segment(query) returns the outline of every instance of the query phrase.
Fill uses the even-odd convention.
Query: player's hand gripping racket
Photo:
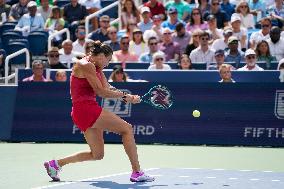
[[[153,87],[146,93],[146,94],[141,97],[140,98],[140,102],[144,102],[158,109],[163,110],[168,109],[172,106],[173,102],[173,98],[171,93],[169,89],[166,87],[161,85],[157,85]]]

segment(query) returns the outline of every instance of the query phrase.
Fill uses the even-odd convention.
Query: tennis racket
[[[141,97],[140,98],[140,102],[143,102],[149,104],[154,107],[161,110],[165,110],[170,108],[173,104],[173,97],[170,90],[166,87],[162,85],[157,85],[153,87],[146,93],[146,94]]]

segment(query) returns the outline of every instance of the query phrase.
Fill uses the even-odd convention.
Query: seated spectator
[[[181,23],[185,24],[184,23],[183,21],[178,19],[177,13],[177,9],[173,7],[171,7],[167,10],[168,18],[166,21],[162,22],[162,25],[160,25],[164,28],[168,28],[172,30],[175,30],[176,25],[181,22]]]
[[[217,21],[214,15],[209,15],[207,18],[208,28],[207,32],[209,33],[211,41],[210,39],[209,44],[211,45],[215,40],[223,38],[223,31],[222,29],[218,29],[217,26]]]
[[[147,7],[142,7],[141,10],[142,19],[137,25],[139,29],[143,32],[147,31],[145,30],[150,30],[152,27],[153,26],[153,22],[150,15],[150,9]]]
[[[124,72],[124,70],[120,65],[119,67],[118,65],[114,67],[113,70],[113,71],[110,76],[108,81],[111,82],[127,82],[128,76],[126,72]]]
[[[33,75],[29,77],[23,79],[22,81],[25,82],[48,82],[48,80],[43,76],[44,72],[44,65],[41,60],[36,60],[34,61],[33,61],[32,65],[32,69]]]
[[[226,64],[222,64],[219,69],[219,73],[221,78],[222,79],[218,82],[223,83],[234,83],[236,82],[232,79],[231,66],[231,65]]]
[[[270,31],[270,39],[267,40],[271,54],[271,55],[276,57],[277,61],[280,61],[283,57],[284,59],[284,39],[280,37],[281,33],[281,29],[279,27],[275,26],[273,26]]]
[[[76,36],[77,40],[75,42],[74,41],[72,45],[73,47],[73,51],[76,52],[81,53],[85,53],[85,48],[84,48],[86,44],[86,40],[87,41],[91,39],[85,39],[86,35],[85,28],[83,25],[80,25],[76,30]]]
[[[209,47],[209,33],[208,33],[205,31],[203,31],[199,36],[199,47],[193,50],[190,55],[190,58],[193,63],[207,63],[208,65],[213,62],[215,62],[214,51],[210,48]]]
[[[50,35],[54,34],[54,33],[63,29],[65,24],[65,22],[63,18],[61,17],[60,8],[56,6],[55,5],[52,9],[51,13],[45,23],[45,30],[48,30],[49,34]],[[58,46],[62,41],[62,37],[60,34],[53,39],[54,45]]]
[[[43,16],[44,22],[46,22],[46,21],[49,17],[52,11],[52,7],[49,4],[49,0],[40,0],[40,6],[38,8],[37,13],[41,14],[42,18]]]
[[[15,30],[22,31],[24,36],[26,36],[32,31],[43,30],[44,28],[44,22],[43,17],[39,14],[37,14],[37,6],[35,2],[34,1],[30,1],[27,6],[28,8],[29,13],[23,15],[20,19],[18,23],[15,28]]]
[[[220,7],[220,5],[219,0],[211,0],[211,4],[210,11],[204,13],[203,18],[206,19],[208,15],[212,14],[216,17],[217,21],[217,28],[219,28],[220,29],[226,27],[224,26],[228,26],[229,18],[225,11],[223,11]]]
[[[266,16],[266,5],[263,0],[250,0],[246,2],[248,2],[248,5],[250,9],[249,13],[253,15],[254,17],[254,23],[256,23],[261,20],[259,19],[262,18]],[[270,0],[265,0],[268,1]]]
[[[179,44],[180,46],[180,51],[183,52],[185,51],[186,47],[189,42],[191,38],[190,34],[185,29],[185,28],[184,24],[180,23],[179,22],[176,26],[175,33],[173,35],[173,42],[175,42]]]
[[[107,30],[110,26],[110,20],[109,16],[105,15],[104,15],[99,18],[99,24],[100,28],[99,28],[93,32],[88,35],[88,38],[92,39],[94,41],[98,40],[102,42],[109,40],[108,33],[107,35]]]
[[[178,64],[179,69],[184,70],[192,70],[192,64],[190,59],[188,55],[187,54],[183,54],[182,56],[181,54],[181,58]]]
[[[215,58],[216,62],[212,64],[209,65],[207,69],[210,70],[219,70],[222,64],[224,64],[225,58],[225,54],[224,50],[220,49],[216,51],[215,52]]]
[[[172,30],[171,30],[168,28],[164,28],[163,31],[163,40],[161,44],[160,45],[159,50],[165,53],[166,57],[166,62],[171,61],[178,61],[181,54],[180,47],[178,43],[174,42],[173,41],[172,34]]]
[[[245,53],[245,59],[246,65],[244,67],[237,69],[240,71],[263,71],[264,69],[260,67],[256,64],[256,54],[254,50],[252,49],[247,49]]]
[[[252,33],[249,40],[250,44],[250,48],[254,49],[256,47],[256,43],[257,44],[263,40],[268,40],[270,37],[270,30],[272,26],[271,23],[271,19],[268,17],[264,17],[266,18],[261,19],[261,30],[257,31]]]
[[[277,70],[279,70],[284,71],[284,58],[280,60],[278,64]]]
[[[101,0],[79,0],[79,3],[82,5],[86,7],[87,12],[89,15],[94,13],[101,9],[102,8],[101,5]],[[91,23],[92,21],[93,28],[91,29],[96,30],[98,27],[98,21],[97,17],[93,17],[95,18],[92,18]]]
[[[242,51],[246,51],[245,50],[247,47],[247,29],[241,26],[241,17],[238,15],[240,14],[234,13],[231,18],[231,22],[233,34],[233,36],[237,37],[237,38],[239,41],[240,42]]]
[[[0,16],[1,14],[0,19],[0,25],[7,21],[8,20],[11,8],[11,6],[6,3],[5,0],[0,0]]]
[[[120,45],[117,38],[117,30],[114,26],[110,26],[107,30],[108,36],[110,40],[105,41],[104,43],[108,45],[112,48],[113,51],[117,51],[120,50]]]
[[[205,12],[209,12],[211,8],[211,3],[210,5],[209,0],[198,0],[198,7],[197,8],[201,11],[201,15],[203,16]]]
[[[122,29],[126,29],[127,24],[129,20],[133,20],[135,23],[139,23],[140,21],[140,13],[135,4],[133,0],[124,0],[123,2],[122,0],[121,17]]]
[[[234,12],[235,14],[235,8],[236,6],[234,4],[230,3],[230,0],[223,0],[221,4],[221,9],[225,11],[230,19],[230,17],[231,17]]]
[[[188,17],[191,11],[191,9],[188,3],[183,0],[171,0],[167,2],[165,6],[167,10],[171,7],[175,7],[177,9],[178,15],[178,19],[182,20],[186,20]]]
[[[156,52],[153,56],[152,64],[148,67],[148,70],[171,70],[171,67],[167,64],[165,64],[165,54],[162,52]]]
[[[225,50],[225,51],[228,50],[228,42],[229,36],[230,38],[233,34],[232,28],[230,27],[225,27],[223,33],[223,38],[217,39],[214,41],[211,47],[213,49],[216,51],[220,49]],[[240,48],[240,43],[239,46]]]
[[[67,69],[69,68],[60,62],[59,61],[59,49],[56,47],[52,47],[48,52],[48,68],[53,69]]]
[[[157,0],[150,0],[148,1],[143,5],[149,7],[150,9],[151,14],[151,18],[152,18],[157,15],[163,20],[166,18],[165,12],[165,8],[162,2],[160,2]]]
[[[63,41],[62,45],[62,49],[59,50],[59,55],[60,53],[59,60],[60,62],[68,65],[69,68],[71,68],[73,63],[74,63],[73,58],[77,56],[76,55],[82,54],[83,53],[75,52],[73,50],[73,45],[71,40],[66,39],[66,40]]]
[[[126,35],[124,36],[122,36],[120,40],[120,49],[122,50],[115,51],[113,54],[112,61],[116,62],[120,62],[124,63],[129,62],[136,62],[138,61],[138,57],[137,55],[132,53],[133,52],[129,52],[129,44],[130,40],[128,36]]]
[[[230,38],[229,36],[228,43],[228,48],[229,48],[225,53],[225,62],[234,62],[238,65],[239,63],[244,61],[244,57],[243,52],[238,50],[239,42],[239,41],[236,36],[231,36]]]
[[[186,31],[193,33],[196,29],[199,29],[204,30],[208,29],[208,25],[207,22],[204,21],[202,16],[201,13],[200,9],[196,8],[194,8],[191,13],[190,15],[190,19],[189,23],[187,23],[185,27]]]
[[[162,24],[162,20],[160,16],[158,15],[156,15],[152,17],[153,21],[153,25],[151,30],[155,32],[158,38],[156,38],[160,41],[162,37],[162,31],[163,29],[161,25]]]
[[[203,31],[199,29],[196,30],[192,33],[191,40],[190,40],[188,45],[186,47],[184,53],[188,55],[189,57],[191,53],[191,52],[199,46],[199,36]]]
[[[72,42],[73,41],[75,41],[75,31],[78,26],[79,25],[84,23],[85,21],[85,17],[87,16],[87,12],[86,7],[78,3],[78,0],[73,0],[69,3],[63,6],[63,17],[67,24],[68,24],[68,28],[70,32]]]
[[[277,27],[281,28],[283,27],[284,19],[284,5],[282,0],[275,0],[273,4],[269,6],[267,13],[268,11],[268,17],[269,15],[272,19],[272,25],[275,26],[279,26]]]
[[[58,70],[56,73],[55,77],[55,81],[58,82],[66,82],[67,80],[67,78],[66,71],[62,70]]]
[[[17,21],[25,14],[29,12],[28,9],[27,5],[29,2],[29,0],[19,0],[19,2],[18,3],[13,5],[11,8],[9,16],[9,20],[12,21]]]
[[[272,61],[276,61],[276,57],[272,56],[271,55],[269,47],[268,42],[264,40],[263,40],[257,44],[255,52],[256,52],[257,60],[258,61],[265,61],[267,65],[267,68],[269,68]]]
[[[154,53],[158,52],[159,48],[158,47],[158,41],[156,37],[154,35],[152,38],[151,36],[148,40],[148,44],[147,42],[149,50],[149,51],[144,53],[140,55],[139,60],[141,62],[152,62],[152,58]]]
[[[129,51],[132,53],[137,55],[138,56],[139,56],[144,53],[149,51],[148,47],[145,43],[143,39],[142,32],[141,30],[137,28],[138,29],[134,29],[133,33],[133,37],[129,44]]]
[[[250,9],[248,4],[246,0],[241,0],[237,6],[236,7],[236,13],[234,14],[239,14],[239,15],[241,19],[241,26],[248,29],[252,29],[255,28],[255,23],[256,23],[253,16],[250,12]]]

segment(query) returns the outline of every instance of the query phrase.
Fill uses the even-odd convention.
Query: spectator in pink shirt
[[[123,62],[121,63],[130,62],[136,62],[138,61],[138,57],[137,55],[133,53],[128,50],[129,48],[129,44],[130,40],[128,36],[126,35],[122,37],[121,36],[120,43],[120,50],[114,52],[112,60],[115,62]]]
[[[22,81],[25,82],[48,82],[48,80],[43,76],[44,70],[44,66],[41,60],[36,60],[34,61],[33,61],[32,65],[32,69],[33,75],[29,77],[23,79]]]

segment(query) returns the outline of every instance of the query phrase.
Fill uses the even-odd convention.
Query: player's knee
[[[133,133],[133,129],[131,124],[126,124],[124,130],[122,134],[132,134]]]

